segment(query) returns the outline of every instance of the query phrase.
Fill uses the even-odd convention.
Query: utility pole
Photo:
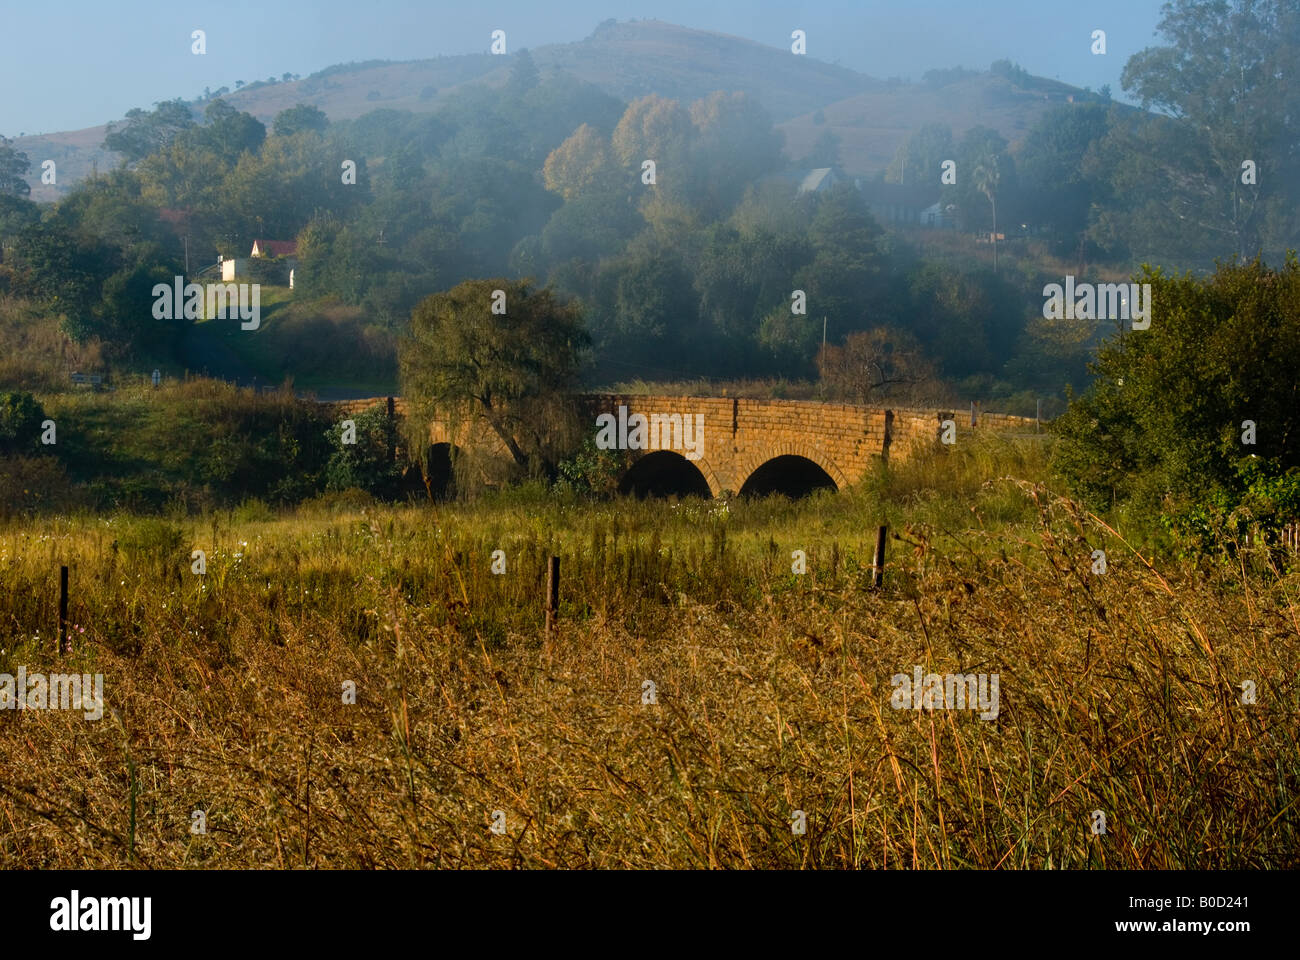
[[[821,353],[818,359],[819,366],[818,389],[818,393],[819,399],[824,401],[825,397],[825,383],[821,373],[824,367],[826,360],[825,349],[826,351],[826,339],[827,319],[825,315],[823,317],[823,335]]]
[[[185,235],[184,239],[185,253],[185,272],[187,279],[189,275],[188,243],[188,235]]]

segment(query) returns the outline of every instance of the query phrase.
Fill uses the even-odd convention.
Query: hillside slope
[[[913,131],[930,122],[949,125],[957,139],[969,128],[982,125],[995,129],[1010,143],[1021,139],[1042,113],[1064,103],[1097,97],[1072,87],[1036,78],[1031,88],[1018,87],[1005,78],[985,72],[934,89],[916,83],[862,92],[822,108],[777,124],[786,136],[786,152],[794,159],[805,155],[824,131],[829,130],[840,139],[840,160],[847,173],[869,175],[887,167],[898,149]]]
[[[1035,78],[1024,87],[987,72],[944,85],[888,83],[810,57],[793,55],[785,45],[769,46],[745,39],[649,20],[618,23],[610,19],[581,41],[541,46],[530,52],[542,73],[561,69],[626,101],[652,92],[690,102],[718,89],[747,92],[763,103],[787,137],[787,153],[793,161],[805,155],[822,131],[830,128],[841,140],[841,158],[847,171],[865,175],[884,168],[910,132],[931,121],[950,124],[956,135],[977,124],[992,126],[1010,140],[1018,139],[1042,111],[1073,96],[1089,96],[1069,86]],[[333,120],[353,119],[378,108],[430,112],[449,102],[468,84],[504,84],[514,58],[481,53],[405,62],[374,61],[333,66],[301,80],[269,83],[261,80],[223,97],[232,105],[268,124],[279,112],[300,102],[317,106]],[[102,148],[105,126],[18,138],[15,145],[32,159],[32,199],[55,200],[97,168],[102,171],[115,165],[118,157]],[[51,157],[58,163],[58,186],[39,183],[40,161]],[[193,102],[197,113],[205,104]]]

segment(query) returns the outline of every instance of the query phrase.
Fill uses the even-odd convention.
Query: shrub
[[[251,497],[242,501],[239,506],[232,511],[232,518],[235,523],[267,522],[273,521],[276,517],[274,510],[259,498]]]
[[[184,531],[179,527],[163,519],[148,517],[131,521],[119,534],[117,541],[121,551],[130,560],[160,574],[177,571],[183,566],[188,566],[190,553]]]
[[[398,441],[396,422],[388,417],[385,403],[377,403],[366,411],[351,417],[355,424],[356,444],[344,444],[342,440],[343,431],[338,423],[331,426],[325,433],[334,450],[326,465],[324,473],[327,490],[336,491],[356,488],[383,499],[393,499],[398,495],[402,476],[401,464],[388,455],[396,446]]]
[[[40,405],[30,393],[20,392],[0,393],[0,454],[15,455],[26,452],[36,452],[40,450],[40,427],[45,415]]]
[[[1225,516],[1253,496],[1257,506],[1285,495],[1273,482],[1300,465],[1300,409],[1295,402],[1295,371],[1300,365],[1300,266],[1293,253],[1283,269],[1273,272],[1260,262],[1223,264],[1210,278],[1168,277],[1148,267],[1138,281],[1151,284],[1150,329],[1126,331],[1102,346],[1091,368],[1097,379],[1054,425],[1060,436],[1052,463],[1081,497],[1100,506],[1126,504],[1135,517],[1157,518],[1217,512]],[[1243,443],[1244,422],[1256,424],[1256,444]]]
[[[593,437],[587,437],[579,451],[558,465],[559,478],[557,485],[576,492],[606,495],[614,493],[617,489],[620,476],[625,466],[625,455],[620,451],[599,449]]]
[[[67,508],[76,502],[71,484],[61,463],[52,456],[27,457],[21,456],[6,456],[0,459],[0,517],[6,517]]]

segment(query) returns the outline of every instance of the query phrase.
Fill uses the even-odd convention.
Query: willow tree
[[[455,435],[482,436],[485,429],[500,439],[519,471],[553,478],[561,458],[574,446],[578,423],[571,393],[577,388],[583,356],[589,342],[577,305],[559,300],[549,288],[533,289],[530,280],[483,279],[466,281],[447,291],[426,297],[413,311],[410,333],[401,343],[399,356],[403,393],[408,403],[407,428],[409,448],[424,463],[429,446],[428,424],[436,419],[448,424]]]

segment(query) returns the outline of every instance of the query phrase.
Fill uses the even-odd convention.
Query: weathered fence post
[[[68,592],[69,584],[69,568],[65,565],[60,565],[60,587],[58,613],[58,625],[56,645],[56,653],[60,655],[64,652],[64,645],[67,632]]]
[[[885,560],[885,550],[887,527],[883,525],[878,528],[873,561],[872,584],[874,589],[879,589],[882,585]]]
[[[550,638],[553,632],[558,614],[559,600],[559,556],[548,557],[545,607],[546,613],[546,638]]]

